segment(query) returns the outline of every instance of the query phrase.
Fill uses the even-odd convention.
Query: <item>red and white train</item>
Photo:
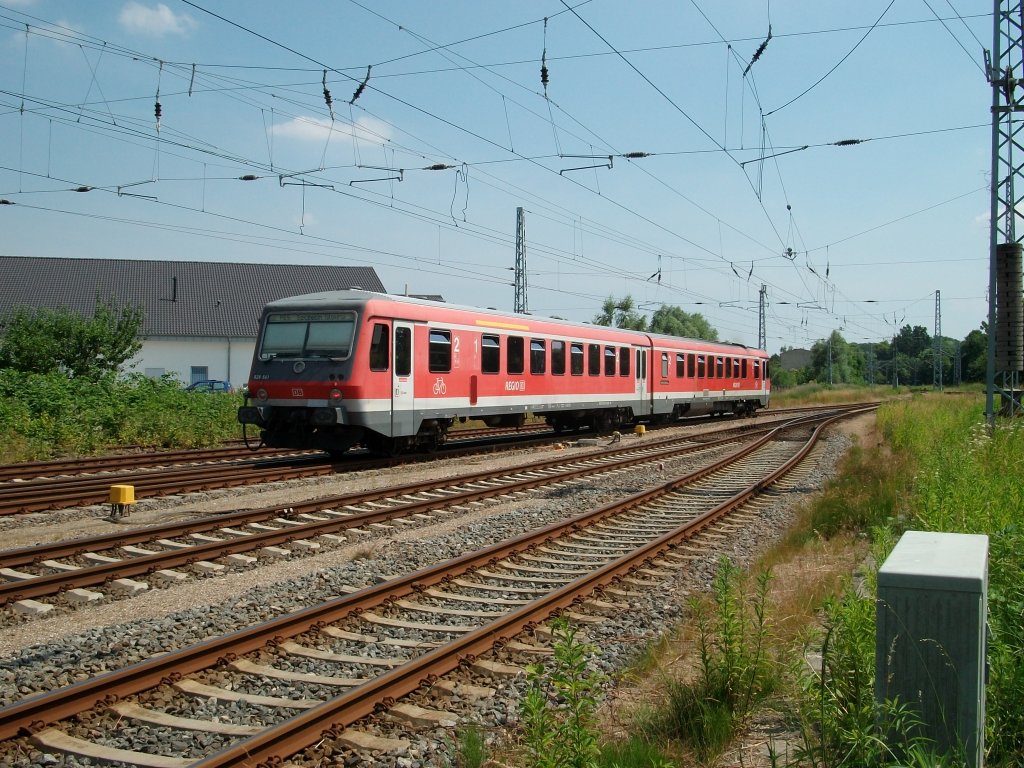
[[[631,422],[663,422],[688,414],[750,413],[769,404],[770,384],[767,353],[752,348],[474,308],[356,290],[301,295],[272,302],[263,310],[245,406],[238,411],[239,422],[259,427],[266,446],[343,452],[358,443],[383,454],[441,445],[455,420],[480,419],[490,426],[521,425],[529,413],[542,417],[557,431],[587,427],[601,432]]]

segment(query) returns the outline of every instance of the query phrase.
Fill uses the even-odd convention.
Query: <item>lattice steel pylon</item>
[[[766,320],[767,298],[767,286],[763,283],[760,290],[759,315],[758,348],[762,350],[766,350]]]
[[[941,295],[939,290],[935,290],[935,322],[933,342],[933,387],[941,391],[943,388],[943,363],[941,329]]]
[[[1024,128],[1020,115],[1024,110],[1021,98],[1024,93],[1018,78],[1024,75],[1024,0],[994,0],[993,50],[986,53],[986,68],[992,91],[992,152],[990,254],[987,377],[986,417],[990,426],[994,425],[996,414],[994,400],[997,389],[1010,413],[1020,410],[1018,383],[1020,371],[1016,364],[1008,361],[1012,356],[1001,352],[997,359],[997,314],[1008,306],[1006,291],[1002,297],[998,291],[999,255],[1020,247],[1024,226],[1017,226],[1022,215],[1021,195],[1024,191],[1024,182],[1021,178],[1024,149],[1021,133]],[[1024,339],[1016,340],[1015,335],[1004,342],[1011,345],[1024,343]],[[1019,281],[1019,257],[1016,269]]]
[[[517,225],[516,244],[515,277],[514,312],[519,313],[528,313],[527,280],[525,237],[525,215],[523,207],[517,207]]]

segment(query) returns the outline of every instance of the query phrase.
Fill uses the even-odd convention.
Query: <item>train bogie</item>
[[[249,403],[239,411],[239,421],[259,427],[264,443],[273,447],[318,448],[338,454],[358,444],[384,454],[441,446],[455,420],[479,419],[489,426],[521,426],[528,414],[543,418],[558,432],[586,428],[600,433],[636,421],[665,421],[699,413],[747,413],[767,405],[770,383],[765,352],[742,347],[475,309],[359,291],[342,291],[284,299],[265,308],[248,388]]]

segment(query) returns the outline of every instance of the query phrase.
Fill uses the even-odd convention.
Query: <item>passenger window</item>
[[[521,337],[508,337],[507,342],[507,373],[513,375],[520,375],[524,372],[525,364],[525,354],[524,339]]]
[[[429,333],[429,351],[428,370],[433,373],[446,373],[451,371],[451,331],[431,329]]]
[[[395,347],[394,351],[395,375],[400,376],[409,376],[411,373],[411,364],[412,344],[411,329],[406,327],[400,327],[395,330]]]
[[[685,378],[685,356],[680,353],[676,353],[676,378]]]
[[[740,374],[740,363],[738,358],[732,358],[732,374],[733,378],[739,378]]]
[[[724,368],[724,357],[715,357],[715,378],[719,379],[723,379],[725,377]]]
[[[481,369],[482,373],[496,374],[500,372],[500,345],[499,336],[484,334],[481,338]]]
[[[389,364],[389,327],[385,324],[374,324],[371,340],[369,359],[370,369],[373,371],[387,371]]]
[[[599,344],[588,344],[588,371],[589,375],[594,376],[600,375],[601,371],[601,349]]]
[[[667,379],[669,375],[669,356],[667,352],[663,352],[661,355],[661,379]]]
[[[604,372],[606,376],[614,376],[616,373],[616,363],[617,355],[616,348],[609,346],[605,348],[604,354],[605,368]]]
[[[691,378],[695,377],[696,373],[695,364],[695,355],[691,353],[687,355],[687,377]]]
[[[545,340],[531,339],[530,364],[531,374],[544,374],[546,371],[546,345]]]
[[[752,365],[753,367],[753,378],[756,380],[760,378],[760,369],[759,371],[760,366],[758,360],[754,360]]]
[[[619,349],[619,360],[620,376],[630,376],[630,360],[631,356],[629,348],[624,347]]]
[[[700,354],[697,358],[697,377],[704,380],[707,376],[706,357]]]
[[[553,340],[551,346],[551,367],[553,375],[564,375],[566,368],[566,355],[565,342],[560,340]]]
[[[741,378],[745,379],[747,376],[748,366],[748,362],[746,358],[743,358],[741,362]]]
[[[581,376],[584,372],[584,355],[583,344],[578,342],[572,342],[570,345],[570,369],[571,375],[576,375]]]

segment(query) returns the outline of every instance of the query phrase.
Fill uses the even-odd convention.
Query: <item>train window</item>
[[[564,375],[566,367],[566,357],[565,342],[560,340],[553,340],[551,344],[551,367],[553,375]]]
[[[483,373],[487,373],[496,374],[500,372],[500,344],[498,335],[493,335],[483,334],[481,341],[481,369]]]
[[[578,342],[570,342],[570,371],[572,375],[583,375],[584,369],[584,355],[583,344]]]
[[[589,375],[594,376],[600,375],[601,371],[601,349],[599,344],[588,344],[588,371]]]
[[[624,347],[619,349],[619,368],[620,376],[630,376],[630,362],[631,354],[629,348]]]
[[[741,378],[746,378],[748,370],[748,362],[746,358],[741,359]]]
[[[763,378],[767,380],[769,377],[769,364],[766,359],[763,363]]]
[[[617,355],[616,348],[611,346],[607,346],[604,353],[605,368],[604,372],[606,376],[614,376],[616,373],[616,363]]]
[[[685,378],[685,355],[681,353],[676,353],[676,378]]]
[[[752,364],[752,375],[755,380],[760,378],[759,364],[759,360],[754,360]]]
[[[271,314],[267,319],[260,350],[261,361],[278,357],[321,358],[345,359],[350,355],[356,319],[354,311],[336,312],[304,312]]]
[[[507,373],[513,375],[519,375],[523,373],[525,368],[525,354],[524,339],[521,337],[513,337],[511,336],[507,338]]]
[[[669,375],[669,356],[667,352],[661,352],[661,379],[667,379]]]
[[[451,370],[452,349],[451,340],[451,331],[445,330],[431,329],[429,333],[429,352],[428,371],[434,373],[445,373]]]
[[[636,352],[637,363],[636,372],[636,379],[646,379],[647,373],[647,355],[645,350],[638,350]]]
[[[407,376],[411,374],[412,342],[411,329],[407,327],[400,327],[395,329],[395,341],[394,358],[395,368],[394,373],[398,376]]]
[[[725,376],[724,364],[725,365],[723,357],[720,356],[715,358],[715,377],[722,380]]]
[[[732,363],[732,374],[733,378],[740,378],[740,362],[738,358],[733,358]]]
[[[687,378],[693,378],[696,376],[695,359],[695,355],[691,353],[687,355]]]
[[[706,362],[706,357],[700,354],[697,358],[697,378],[703,379],[707,377]]]
[[[389,362],[389,327],[385,324],[378,323],[374,324],[371,341],[369,357],[369,361],[370,369],[374,371],[387,371]]]
[[[531,374],[544,374],[546,371],[546,344],[544,340],[536,339],[532,339],[530,349],[530,370]]]

